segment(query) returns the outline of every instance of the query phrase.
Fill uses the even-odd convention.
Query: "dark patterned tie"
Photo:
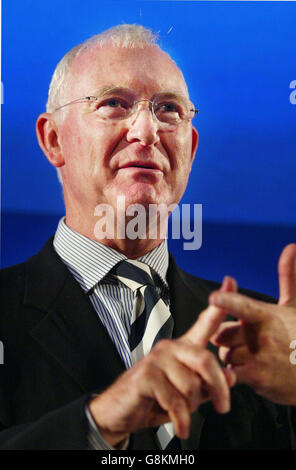
[[[113,270],[117,278],[134,292],[136,291],[136,296],[134,300],[131,322],[130,339],[130,349],[133,364],[150,352],[151,348],[162,338],[171,338],[173,329],[173,319],[168,307],[158,293],[155,286],[150,268],[147,264],[134,260],[126,260],[119,263]],[[180,449],[179,442],[175,435],[172,423],[166,423],[158,428],[156,433],[162,449],[171,450]]]

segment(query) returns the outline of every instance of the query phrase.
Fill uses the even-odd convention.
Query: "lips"
[[[157,170],[162,171],[160,167],[154,162],[145,161],[141,161],[137,160],[138,161],[127,162],[126,164],[120,165],[119,169],[134,168],[140,168],[153,170]]]

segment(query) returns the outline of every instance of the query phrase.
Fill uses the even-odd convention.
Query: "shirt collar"
[[[106,276],[117,263],[127,258],[125,255],[99,242],[78,233],[66,225],[65,221],[65,217],[60,219],[54,239],[53,244],[55,250],[86,292],[91,289]],[[144,262],[157,273],[167,287],[166,277],[169,260],[167,242],[166,239],[153,250],[138,258],[138,260]]]

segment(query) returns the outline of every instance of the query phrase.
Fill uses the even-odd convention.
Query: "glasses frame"
[[[133,105],[130,112],[128,116],[121,117],[115,118],[102,118],[102,120],[109,121],[120,121],[128,119],[136,112],[137,104],[143,101],[150,103],[149,107],[151,111],[153,116],[156,120],[158,122],[167,127],[171,126],[175,126],[179,125],[182,121],[192,121],[195,116],[199,113],[199,109],[196,109],[193,103],[189,101],[193,108],[188,111],[194,113],[191,118],[180,118],[180,120],[173,124],[164,122],[160,120],[155,113],[154,109],[157,97],[155,97],[153,101],[146,99],[142,99],[134,101]],[[101,97],[90,95],[85,97],[84,97],[73,100],[67,103],[56,108],[54,112],[58,111],[63,108],[70,105],[83,102],[88,102],[92,101],[94,102],[98,101]]]

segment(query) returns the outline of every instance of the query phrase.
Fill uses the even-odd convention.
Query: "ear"
[[[192,126],[192,143],[191,160],[191,164],[192,166],[195,156],[198,146],[199,140],[199,136],[198,132],[194,126]]]
[[[60,167],[64,165],[64,160],[59,142],[59,130],[57,125],[52,117],[52,113],[42,113],[38,118],[36,122],[36,132],[39,144],[42,150],[51,164],[56,167]]]

